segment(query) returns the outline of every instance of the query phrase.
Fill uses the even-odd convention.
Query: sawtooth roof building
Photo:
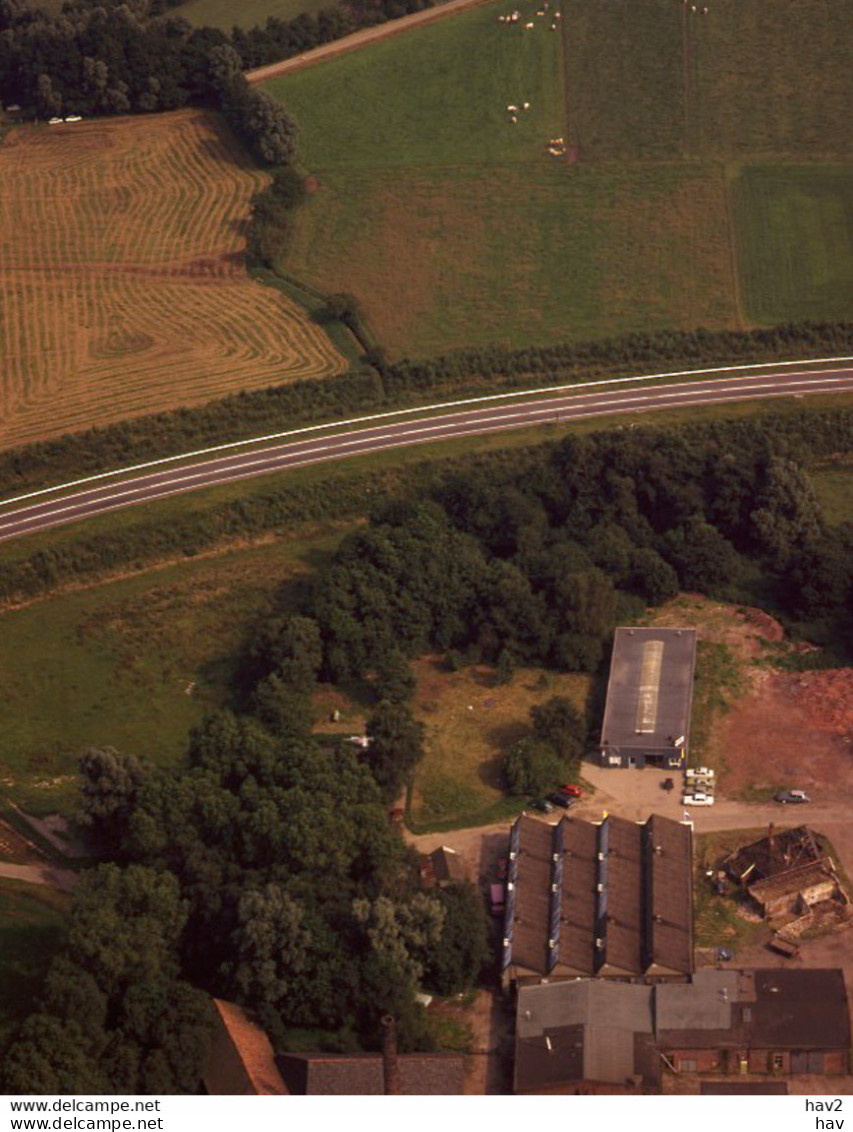
[[[685,763],[688,742],[696,651],[696,629],[672,628],[619,627],[615,632],[599,756],[600,765],[607,767],[642,767],[649,763],[666,768],[678,768]]]
[[[655,814],[642,824],[609,815],[598,824],[567,817],[553,825],[522,814],[513,825],[510,836],[502,959],[504,982],[577,977],[682,977],[693,970],[692,923],[692,827]]]

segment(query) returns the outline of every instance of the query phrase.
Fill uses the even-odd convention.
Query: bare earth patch
[[[752,691],[732,708],[719,724],[715,739],[724,756],[727,769],[722,784],[728,794],[735,794],[749,787],[789,786],[817,794],[831,791],[833,795],[853,796],[853,669],[842,669],[826,672],[790,673],[762,672],[754,683]]]

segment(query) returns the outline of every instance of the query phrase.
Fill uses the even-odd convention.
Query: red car
[[[580,798],[583,792],[581,787],[573,784],[566,784],[559,787],[559,792],[573,798]]]

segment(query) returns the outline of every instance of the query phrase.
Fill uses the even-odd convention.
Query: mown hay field
[[[22,128],[9,133],[0,149],[0,347],[5,360],[0,385],[0,445],[11,446],[141,414],[198,403],[238,390],[342,372],[347,364],[322,331],[293,301],[249,279],[244,261],[245,233],[252,195],[266,182],[215,116],[188,109],[165,115]]]
[[[835,6],[821,0],[792,0],[784,5],[748,0],[712,0],[693,9],[672,0],[560,0],[486,4],[270,81],[265,88],[282,99],[301,127],[300,158],[319,186],[297,218],[296,232],[282,267],[321,288],[355,293],[380,341],[395,355],[420,356],[455,347],[493,343],[514,347],[642,330],[759,325],[783,319],[853,317],[853,302],[844,282],[853,270],[853,230],[844,198],[853,143],[853,119],[841,109],[853,100],[853,70],[847,66],[849,39]],[[802,218],[786,229],[771,217],[754,218],[751,163],[798,163],[823,161],[813,223]],[[798,276],[779,294],[778,267],[809,260],[811,276]],[[756,222],[768,267],[753,267]],[[835,258],[825,286],[817,282],[817,263]],[[548,153],[551,138],[564,138],[566,153]],[[521,17],[514,24],[498,19],[516,9]]]

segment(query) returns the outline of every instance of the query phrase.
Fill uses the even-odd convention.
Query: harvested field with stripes
[[[0,147],[0,344],[5,364],[0,379],[0,446],[10,446],[160,410],[199,403],[229,393],[307,377],[332,376],[348,368],[345,360],[302,309],[279,292],[249,279],[244,263],[245,233],[252,195],[266,182],[217,118],[194,109],[164,115],[26,128],[11,132]]]

